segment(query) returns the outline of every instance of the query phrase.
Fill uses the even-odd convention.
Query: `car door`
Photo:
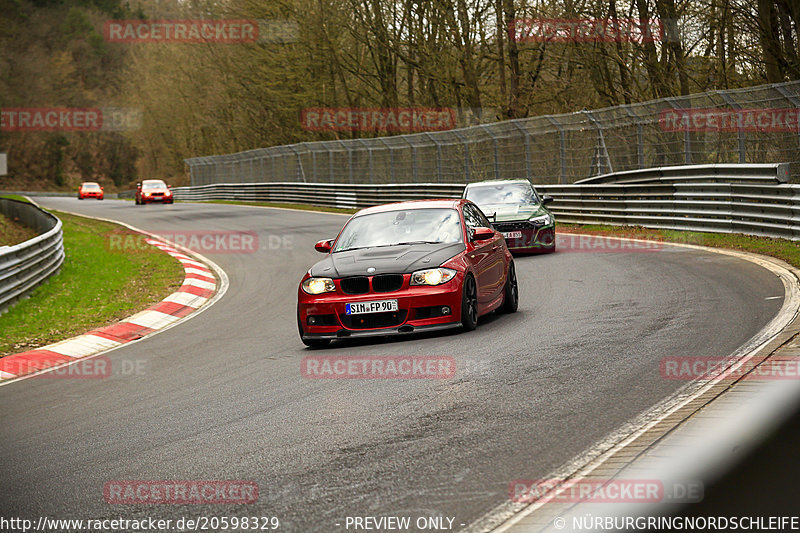
[[[477,207],[471,204],[465,204],[463,208],[464,218],[469,240],[467,251],[467,257],[473,265],[477,284],[479,305],[484,306],[489,304],[499,297],[502,291],[505,280],[505,271],[501,236],[497,231],[491,239],[479,241],[474,241],[472,236],[476,227],[493,227]]]

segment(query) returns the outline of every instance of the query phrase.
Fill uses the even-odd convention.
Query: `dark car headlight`
[[[429,269],[417,271],[412,274],[411,277],[410,285],[440,285],[449,281],[455,276],[456,271],[451,269],[439,267],[440,268]]]
[[[528,219],[529,222],[537,225],[541,224],[542,225],[548,225],[552,223],[553,217],[549,214],[539,216],[535,216]]]
[[[311,295],[316,295],[328,292],[334,292],[336,289],[334,282],[331,278],[319,277],[311,277],[302,282],[301,286],[304,292]]]

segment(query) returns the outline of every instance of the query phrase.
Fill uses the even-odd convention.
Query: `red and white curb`
[[[36,349],[7,356],[0,358],[0,380],[7,380],[58,368],[113,349],[174,325],[189,315],[217,300],[227,288],[227,277],[222,269],[202,256],[166,242],[147,232],[122,224],[123,225],[151,236],[145,241],[174,257],[184,266],[185,278],[180,288],[157,304],[118,323],[90,331],[85,334]]]

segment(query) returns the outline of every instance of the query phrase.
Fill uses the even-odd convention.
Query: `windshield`
[[[470,187],[467,192],[466,198],[479,205],[500,204],[533,204],[540,203],[531,185],[522,183],[509,183],[507,184],[499,184]]]
[[[83,188],[89,190],[93,190],[100,189],[100,186],[96,183],[84,183],[83,186]]]
[[[334,253],[353,249],[416,243],[453,243],[462,241],[462,230],[458,211],[454,209],[441,208],[424,208],[422,209],[397,210],[360,216],[352,219],[343,230],[333,250]]]
[[[161,181],[157,181],[159,182],[145,182],[142,184],[142,188],[145,189],[150,189],[167,188],[165,183]]]

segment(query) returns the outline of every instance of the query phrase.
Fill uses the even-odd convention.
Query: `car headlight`
[[[333,292],[336,290],[334,282],[331,278],[315,277],[311,277],[302,282],[301,286],[305,293],[313,295],[321,294],[327,292]]]
[[[448,268],[436,268],[418,271],[417,271],[412,274],[410,284],[413,285],[440,285],[449,281],[455,276],[456,271]]]
[[[546,215],[531,217],[529,220],[529,222],[536,224],[548,225],[552,223],[553,219],[550,214],[544,214]]]

